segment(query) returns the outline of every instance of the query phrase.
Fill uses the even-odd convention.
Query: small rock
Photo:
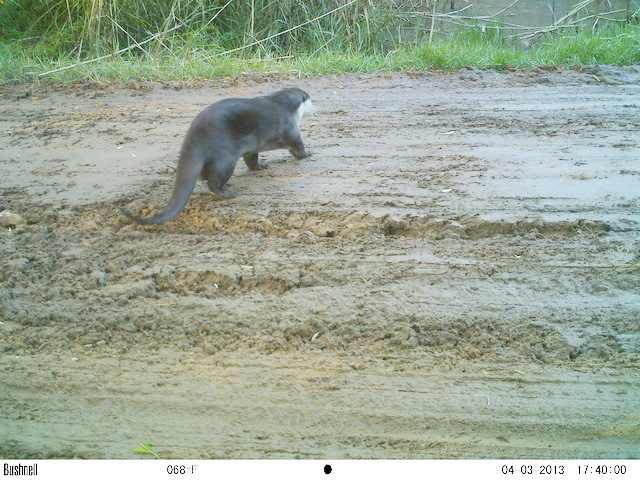
[[[141,281],[137,282],[114,284],[103,286],[99,292],[102,296],[114,298],[120,297],[131,298],[141,296],[146,296],[155,291],[155,282],[151,279]]]
[[[106,273],[102,271],[97,270],[93,270],[89,275],[91,280],[93,284],[99,287],[105,286],[106,284]]]
[[[398,234],[398,233],[408,229],[410,224],[405,220],[401,218],[394,216],[387,216],[383,221],[383,225],[386,233],[390,235]]]
[[[94,221],[93,220],[89,220],[82,225],[82,228],[90,230],[95,230],[99,229],[99,228],[98,224]]]
[[[12,259],[7,262],[7,266],[8,266],[15,269],[21,269],[25,267],[29,264],[29,259],[25,257],[17,257],[19,258]]]
[[[128,323],[123,325],[122,325],[121,329],[126,332],[131,333],[135,333],[139,330],[138,329],[133,323]]]
[[[10,228],[14,228],[20,225],[26,224],[25,219],[19,215],[6,210],[1,212],[0,213],[0,227]]]
[[[318,242],[318,238],[316,234],[310,231],[304,231],[301,235],[301,236],[305,241],[307,243],[316,243]]]
[[[32,90],[30,89],[26,89],[28,90],[23,90],[16,94],[15,99],[16,97],[16,100],[27,98],[31,96],[32,96]]]

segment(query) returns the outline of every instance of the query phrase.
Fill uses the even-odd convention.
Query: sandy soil
[[[0,91],[0,210],[10,211],[0,216],[0,352],[0,458],[141,458],[133,449],[149,441],[162,458],[640,458],[640,68],[595,67],[576,72],[538,70],[502,73],[469,69],[449,74],[351,75],[305,79],[254,79],[194,86],[149,84],[59,87],[3,87]],[[226,202],[216,202],[201,184],[180,217],[156,228],[133,225],[117,212],[122,205],[148,215],[165,205],[172,187],[175,159],[187,126],[199,109],[224,97],[266,94],[288,84],[310,92],[317,112],[303,119],[303,135],[313,157],[297,162],[283,150],[264,154],[269,170],[250,173],[241,161],[229,185],[241,196]]]

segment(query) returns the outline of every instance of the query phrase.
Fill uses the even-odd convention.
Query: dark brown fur
[[[222,100],[206,108],[195,117],[188,130],[180,153],[173,192],[166,208],[156,216],[148,218],[135,216],[122,208],[122,213],[140,224],[157,224],[165,222],[176,216],[185,206],[194,189],[199,176],[207,181],[209,189],[220,198],[231,198],[235,195],[223,188],[235,170],[238,158],[242,156],[249,169],[257,171],[266,167],[258,162],[258,153],[266,151],[287,148],[294,157],[301,159],[308,156],[301,137],[299,127],[300,119],[310,105],[309,94],[297,88],[287,88],[271,94],[250,99],[234,98]]]

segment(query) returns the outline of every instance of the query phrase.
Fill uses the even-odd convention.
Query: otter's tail
[[[139,217],[132,214],[124,208],[120,209],[121,213],[138,223],[143,224],[161,224],[175,217],[183,209],[194,190],[196,183],[202,167],[200,166],[193,167],[183,172],[179,166],[173,192],[167,207],[160,213],[152,217]]]

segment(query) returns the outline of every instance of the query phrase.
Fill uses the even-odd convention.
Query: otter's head
[[[274,98],[274,101],[283,105],[293,113],[298,123],[304,114],[313,110],[313,106],[309,94],[302,90],[294,87],[295,88],[286,88],[272,94]]]

